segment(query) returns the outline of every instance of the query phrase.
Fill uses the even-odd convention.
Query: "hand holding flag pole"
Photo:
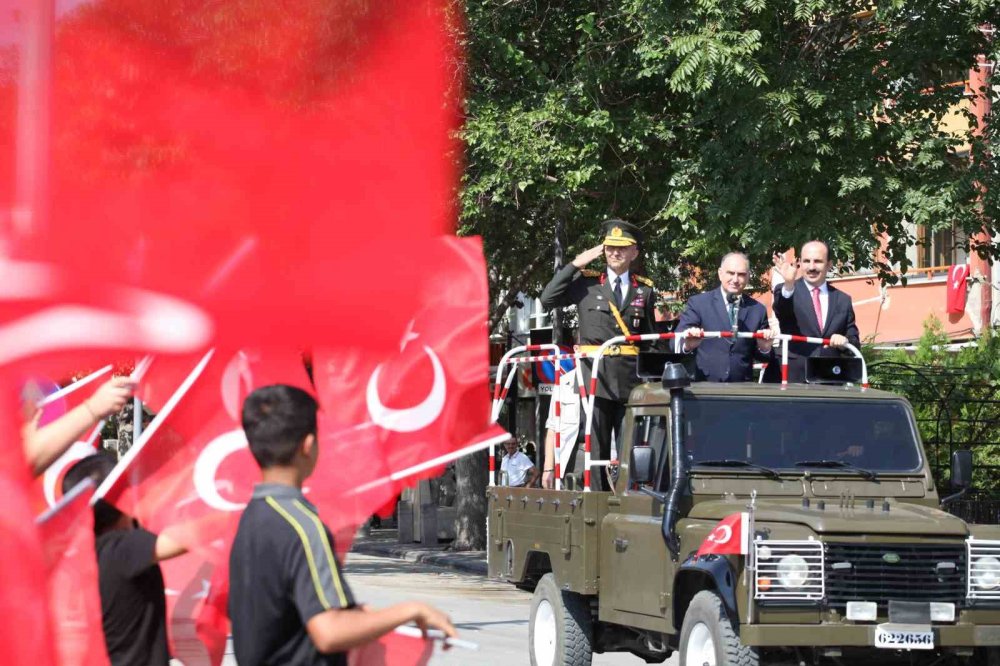
[[[419,638],[423,637],[428,640],[441,641],[445,647],[449,648],[454,647],[475,651],[479,651],[479,644],[474,642],[456,638],[447,637],[443,631],[435,629],[428,629],[425,635],[418,627],[411,625],[405,625],[395,628],[395,633],[408,637]]]

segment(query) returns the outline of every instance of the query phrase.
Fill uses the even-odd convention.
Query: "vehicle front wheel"
[[[680,638],[680,666],[759,666],[760,661],[757,649],[742,644],[729,619],[719,595],[711,591],[701,591],[692,598],[683,620]]]
[[[592,662],[592,638],[593,624],[589,602],[584,596],[559,589],[552,573],[547,573],[538,581],[532,601],[529,628],[529,649],[531,666],[590,666]]]

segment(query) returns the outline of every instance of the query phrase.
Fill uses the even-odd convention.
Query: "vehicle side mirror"
[[[951,464],[951,479],[950,481],[952,489],[958,491],[964,490],[971,487],[973,466],[973,456],[971,450],[958,450],[953,452]]]
[[[652,480],[655,474],[655,454],[652,448],[648,446],[634,446],[631,451],[629,472],[630,476],[630,481],[640,485],[649,484]]]

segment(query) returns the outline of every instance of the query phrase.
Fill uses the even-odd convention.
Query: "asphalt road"
[[[346,563],[346,575],[358,601],[379,607],[405,600],[420,600],[439,607],[450,615],[462,638],[478,643],[481,648],[476,652],[456,649],[437,653],[431,662],[434,666],[511,665],[528,664],[528,623],[531,595],[508,585],[477,576],[391,559],[350,553]],[[629,654],[617,654],[594,655],[593,666],[634,666],[646,662]],[[676,655],[664,663],[673,666],[677,663]]]

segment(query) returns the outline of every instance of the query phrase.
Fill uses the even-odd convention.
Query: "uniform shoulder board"
[[[600,276],[602,274],[598,271],[587,269],[582,269],[581,274],[585,277],[595,278]]]
[[[636,275],[636,280],[645,285],[650,287],[654,287],[654,282],[649,278],[640,275]]]

